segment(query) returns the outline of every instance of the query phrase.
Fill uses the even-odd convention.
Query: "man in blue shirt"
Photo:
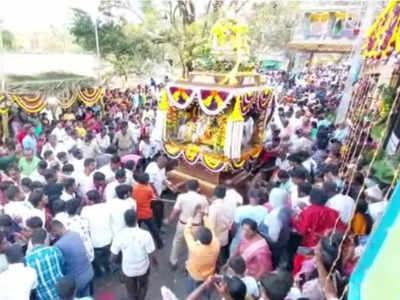
[[[66,278],[62,278],[57,284],[56,289],[60,300],[91,300],[94,298],[90,297],[77,298],[75,297],[76,291],[76,286],[74,280],[73,280]]]
[[[55,219],[51,224],[51,233],[58,239],[54,246],[60,249],[63,255],[65,263],[64,264],[64,274],[66,278],[74,280],[77,288],[77,297],[84,297],[90,295],[92,281],[94,274],[93,269],[86,252],[86,249],[82,240],[78,233],[71,231],[67,231],[63,224]]]
[[[34,269],[38,274],[37,298],[41,300],[49,300],[58,299],[56,291],[56,283],[63,277],[62,270],[62,265],[63,259],[61,251],[55,247],[46,246],[45,243],[47,235],[46,231],[44,229],[40,229],[34,233],[31,239],[33,247],[32,252],[25,259],[26,264]]]
[[[22,141],[22,145],[24,150],[32,150],[34,154],[35,156],[37,152],[37,140],[36,140],[34,128],[31,126],[30,126],[27,134]]]

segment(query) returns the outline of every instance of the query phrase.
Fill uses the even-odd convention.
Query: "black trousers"
[[[110,255],[110,245],[107,245],[107,246],[99,248],[94,248],[94,254],[95,256],[93,262],[92,261],[94,271],[96,276],[101,276],[103,272],[108,272],[110,269],[109,261]]]
[[[223,267],[225,265],[229,258],[230,243],[229,243],[225,246],[221,247],[220,252],[218,259],[218,267]]]
[[[154,221],[160,231],[163,223],[164,215],[164,202],[155,200],[153,200],[151,204],[152,206]]]
[[[154,218],[148,218],[150,219],[140,220],[139,221],[139,226],[142,226],[143,222],[146,225],[154,240],[156,245],[157,249],[162,249],[163,247],[163,242],[160,236],[160,232],[153,219]]]
[[[129,277],[125,275],[123,276],[123,280],[128,293],[128,296],[130,300],[144,300],[146,297],[147,292],[148,288],[148,284],[150,271],[150,267],[147,272],[144,275],[135,277]]]

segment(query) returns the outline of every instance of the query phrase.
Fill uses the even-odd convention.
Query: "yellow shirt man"
[[[211,231],[212,235],[211,242],[207,244],[202,244],[199,240],[195,240],[192,230],[192,219],[189,219],[185,227],[184,231],[184,235],[187,245],[189,254],[188,259],[186,264],[186,268],[190,276],[196,281],[202,281],[206,280],[209,276],[214,274],[217,260],[219,255],[220,248],[220,244],[218,240],[215,235],[214,231],[211,227],[207,216],[205,216],[203,220],[204,222],[204,226]]]

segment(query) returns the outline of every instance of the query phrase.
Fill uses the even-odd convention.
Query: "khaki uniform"
[[[176,210],[180,210],[179,220],[178,221],[175,234],[173,239],[171,252],[170,257],[170,263],[175,266],[178,262],[178,259],[186,247],[184,236],[184,228],[186,224],[188,219],[192,217],[196,207],[200,204],[202,213],[207,213],[208,209],[208,203],[206,197],[196,192],[191,191],[178,195],[174,208]],[[201,214],[199,214],[195,216],[194,215],[192,225],[194,230],[200,225],[202,224]]]

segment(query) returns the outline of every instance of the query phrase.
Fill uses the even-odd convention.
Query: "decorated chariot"
[[[178,167],[171,172],[172,180],[177,183],[190,179],[198,179],[204,192],[209,194],[215,186],[233,177],[242,170],[246,163],[256,160],[263,149],[262,144],[266,125],[271,117],[274,104],[274,99],[272,91],[264,82],[262,75],[256,73],[252,70],[244,72],[240,70],[241,62],[247,53],[243,37],[244,31],[238,30],[238,26],[235,21],[229,20],[217,25],[223,28],[229,28],[229,36],[224,35],[224,42],[217,36],[213,41],[213,55],[218,55],[218,51],[222,52],[225,60],[227,56],[234,61],[232,70],[224,73],[211,71],[195,72],[190,73],[187,79],[170,82],[166,87],[159,105],[156,127],[165,152],[170,158],[179,160]],[[229,52],[230,44],[236,46],[234,51]]]

